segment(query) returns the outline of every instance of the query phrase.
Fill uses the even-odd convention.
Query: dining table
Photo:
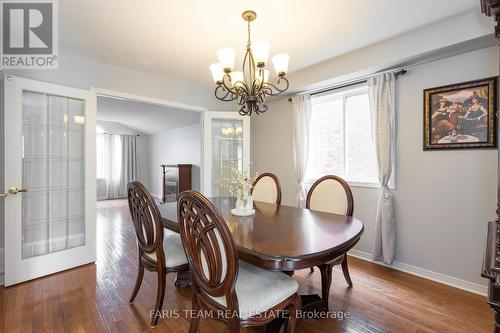
[[[255,214],[250,216],[235,216],[230,212],[235,206],[236,198],[226,197],[212,197],[208,199],[220,212],[232,234],[237,250],[237,254],[239,259],[268,270],[285,272],[292,276],[294,271],[313,267],[318,267],[321,273],[321,295],[301,295],[304,311],[328,311],[328,299],[332,278],[332,265],[328,263],[350,250],[359,240],[364,230],[363,223],[354,217],[305,209],[284,205],[254,201]],[[177,204],[173,202],[160,204],[159,208],[163,227],[174,232],[179,232]]]

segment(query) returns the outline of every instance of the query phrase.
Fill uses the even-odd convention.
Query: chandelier
[[[248,37],[245,56],[243,62],[242,71],[233,71],[236,53],[233,48],[225,47],[217,51],[219,62],[209,66],[213,79],[217,85],[215,89],[215,97],[222,101],[228,102],[236,100],[237,104],[241,106],[239,112],[242,116],[247,115],[264,113],[268,108],[265,103],[267,96],[275,96],[280,94],[287,90],[289,86],[289,82],[285,76],[288,69],[289,55],[284,53],[277,54],[272,57],[274,68],[277,75],[277,79],[274,84],[269,81],[269,71],[266,67],[270,48],[270,44],[266,42],[256,42],[252,45],[251,41],[250,24],[257,16],[254,11],[246,10],[242,15],[243,19],[248,22]]]

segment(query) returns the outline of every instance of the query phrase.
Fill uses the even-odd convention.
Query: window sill
[[[382,186],[378,183],[362,182],[351,181],[347,181],[348,185],[352,187],[371,188],[376,188],[378,189]]]
[[[347,181],[350,187],[361,188],[373,188],[380,189],[381,187],[380,183],[367,182],[359,181]],[[309,188],[310,188],[316,180],[317,179],[308,179],[304,181],[304,182],[308,189]],[[395,187],[390,181],[389,186],[389,188],[394,191]]]

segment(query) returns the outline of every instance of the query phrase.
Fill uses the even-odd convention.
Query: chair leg
[[[292,303],[288,308],[289,310],[289,318],[286,324],[286,328],[285,332],[288,333],[295,333],[295,331],[297,323],[297,317],[298,313],[297,313],[301,308],[301,300],[300,295],[296,294]]]
[[[322,295],[322,300],[324,304],[324,309],[322,310],[328,311],[329,305],[329,293],[331,285],[332,277],[332,265],[330,264],[322,264],[317,267],[319,268],[321,273]]]
[[[353,286],[352,280],[351,280],[349,272],[347,258],[347,254],[346,254],[341,264],[342,269],[345,279],[347,282],[349,287],[352,288]]]
[[[141,286],[143,278],[144,272],[144,267],[140,259],[139,260],[139,264],[138,271],[134,288],[132,293],[129,299],[129,303],[132,304],[134,301]]]
[[[200,307],[198,303],[196,297],[195,292],[193,289],[192,306],[192,314],[195,316],[190,319],[190,322],[189,333],[197,333],[200,319],[199,313]]]
[[[231,333],[240,333],[240,328],[241,330],[240,323],[240,319],[236,317],[237,318],[233,318],[228,321],[229,331]]]
[[[163,303],[165,293],[166,283],[166,278],[164,270],[160,268],[157,273],[158,273],[158,282],[157,293],[155,309],[154,315],[151,321],[151,328],[156,327],[156,326],[161,315],[161,311]]]

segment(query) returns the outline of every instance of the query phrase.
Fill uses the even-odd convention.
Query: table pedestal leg
[[[322,264],[318,266],[321,274],[321,282],[322,286],[321,297],[318,295],[301,295],[303,307],[302,308],[303,311],[312,311],[327,312],[329,309],[329,303],[328,305],[330,286],[331,288],[332,276],[332,264]]]
[[[317,294],[313,295],[301,295],[302,305],[302,312],[313,312],[310,316],[305,313],[304,317],[309,318],[315,318],[316,313],[320,319],[322,314],[329,311],[329,293],[331,285],[332,279],[332,264],[322,264],[318,266],[321,274],[321,282],[322,286],[321,297]],[[285,321],[283,318],[274,320],[266,326],[266,333],[279,333],[279,332]]]

